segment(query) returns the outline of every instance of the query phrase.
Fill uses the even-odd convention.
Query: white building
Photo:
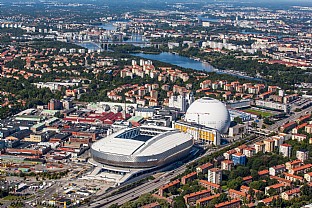
[[[285,144],[281,144],[279,148],[279,153],[283,155],[285,157],[291,157],[291,154],[292,146],[286,143]]]
[[[209,169],[208,172],[208,181],[212,183],[219,184],[221,184],[222,180],[222,170],[218,168],[211,168],[213,169]]]
[[[185,112],[186,112],[188,108],[194,101],[194,97],[192,93],[190,93],[185,95],[171,96],[169,99],[169,107],[172,107],[180,109],[180,111]]]
[[[303,150],[300,150],[296,151],[296,158],[302,161],[303,162],[309,158],[309,151]]]

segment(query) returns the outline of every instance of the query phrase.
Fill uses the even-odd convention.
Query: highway
[[[116,195],[104,199],[91,204],[89,207],[108,207],[114,204],[119,204],[119,205],[123,204],[128,201],[130,201],[137,198],[143,194],[148,193],[156,189],[165,184],[170,182],[170,178],[173,178],[181,174],[185,171],[185,166],[181,166],[181,167],[175,170],[174,173],[170,172],[165,174],[159,178],[148,182],[141,185],[132,189]]]
[[[84,206],[82,207],[88,208],[86,207],[93,208],[108,207],[114,204],[122,205],[126,202],[133,200],[137,198],[143,194],[148,193],[156,189],[157,189],[163,185],[170,182],[170,180],[183,173],[186,169],[187,165],[217,151],[219,151],[229,146],[231,144],[229,144],[217,149],[211,149],[209,150],[204,154],[194,160],[190,161],[189,162],[174,170],[165,173],[161,176],[160,177],[136,187],[129,190],[113,196],[107,197],[103,196],[96,199],[97,200],[89,205]],[[248,142],[252,142],[257,139],[259,139],[260,138],[256,138],[253,140]]]
[[[158,188],[167,183],[172,179],[181,174],[185,171],[188,164],[198,160],[217,151],[219,151],[226,148],[229,144],[217,149],[213,150],[209,150],[203,155],[191,161],[172,171],[165,173],[158,178],[126,191],[113,196],[109,196],[106,194],[102,196],[97,198],[95,202],[94,202],[89,205],[83,206],[86,207],[95,208],[104,207],[108,207],[114,204],[122,205],[126,202],[133,200],[137,198],[143,194],[148,193]],[[272,125],[267,127],[267,129],[273,131],[277,131],[279,127],[285,124],[286,122],[295,120],[300,117],[312,111],[312,105],[303,111],[295,113],[287,118],[281,120]],[[248,144],[263,140],[266,137],[262,136],[259,136],[245,143]]]

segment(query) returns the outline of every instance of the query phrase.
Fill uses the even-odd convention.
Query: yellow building
[[[272,139],[266,139],[268,140],[264,140],[265,148],[265,152],[273,152],[274,151],[275,141]]]
[[[260,152],[264,152],[265,148],[265,144],[262,142],[257,142],[254,144],[255,150],[256,153]]]
[[[38,142],[38,143],[43,141],[43,139],[42,135],[38,134],[31,134],[30,137],[24,139],[24,141],[33,142]]]
[[[206,127],[205,126],[192,123],[190,123],[182,121],[176,121],[178,122],[174,122],[173,127],[174,128],[186,133],[188,133],[193,136],[194,140],[201,141],[202,141],[208,144],[219,145],[220,145],[221,136],[218,130]]]

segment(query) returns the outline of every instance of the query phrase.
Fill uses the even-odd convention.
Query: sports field
[[[244,110],[245,112],[257,115],[259,115],[257,116],[261,115],[261,117],[268,117],[273,116],[273,114],[269,112],[265,111],[257,110],[259,109],[253,109],[252,108]]]

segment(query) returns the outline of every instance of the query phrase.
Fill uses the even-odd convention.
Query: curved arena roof
[[[135,168],[148,167],[161,166],[187,155],[189,152],[193,144],[193,140],[190,135],[171,128],[152,126],[142,126],[136,128],[124,129],[94,143],[91,148],[92,157],[97,161],[105,164],[122,167],[131,167]]]
[[[227,109],[223,103],[215,99],[208,97],[204,97],[193,102],[186,112],[185,119],[188,122],[197,123],[205,126],[208,127],[216,129],[220,132],[222,133],[226,133],[227,132],[230,125],[230,115]]]

